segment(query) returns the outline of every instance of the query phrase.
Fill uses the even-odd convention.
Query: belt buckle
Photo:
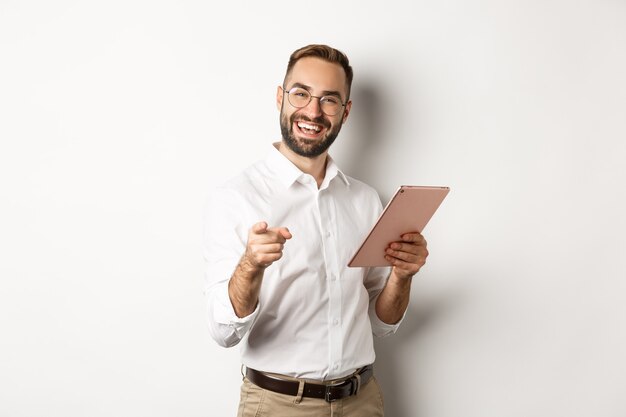
[[[338,387],[344,384],[345,382],[346,381],[342,381],[342,382],[334,384],[329,384],[325,386],[325,401],[331,403],[336,401],[340,398],[332,398],[331,395],[331,389],[334,388]]]
[[[325,400],[330,403],[335,402],[341,398],[332,398],[331,394],[331,389],[341,387],[345,385],[350,385],[350,393],[346,396],[351,396],[355,394],[358,389],[355,387],[356,383],[356,377],[351,377],[341,382],[333,384],[329,384],[325,386]]]

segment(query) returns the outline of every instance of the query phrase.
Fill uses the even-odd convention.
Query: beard
[[[322,117],[311,119],[306,116],[295,113],[288,117],[281,111],[280,118],[281,133],[284,142],[290,150],[301,156],[311,158],[317,157],[326,151],[330,147],[337,137],[341,129],[341,122],[331,129],[331,122]],[[324,126],[327,130],[325,137],[318,141],[316,140],[302,139],[299,141],[295,136],[293,130],[293,126],[296,119],[302,121],[315,123]]]

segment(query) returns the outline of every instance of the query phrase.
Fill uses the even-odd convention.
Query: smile
[[[322,129],[319,125],[308,123],[300,121],[301,122],[297,122],[297,125],[299,128],[307,133],[316,133],[320,131]]]
[[[305,121],[300,120],[295,122],[295,124],[301,133],[311,137],[319,135],[324,129],[324,126],[316,123]]]

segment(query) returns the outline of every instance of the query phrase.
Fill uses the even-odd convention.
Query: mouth
[[[312,122],[300,120],[296,120],[293,124],[294,124],[294,130],[296,130],[301,134],[307,138],[314,139],[321,137],[325,131],[326,127],[320,124]]]

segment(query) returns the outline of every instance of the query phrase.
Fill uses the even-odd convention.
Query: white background
[[[32,1],[0,0],[0,416],[128,417],[235,416],[240,379],[238,349],[221,349],[207,336],[202,289],[201,224],[206,191],[264,155],[270,143],[279,138],[275,93],[292,50],[309,43],[328,43],[347,52],[355,69],[353,113],[331,152],[348,173],[375,186],[385,203],[399,184],[449,185],[453,190],[425,231],[432,256],[414,284],[408,319],[395,336],[377,341],[377,373],[383,385],[389,417],[525,417],[529,416],[618,417],[626,416],[626,229],[625,212],[626,106],[626,2],[618,0],[470,1],[246,1],[213,3],[206,1]]]

